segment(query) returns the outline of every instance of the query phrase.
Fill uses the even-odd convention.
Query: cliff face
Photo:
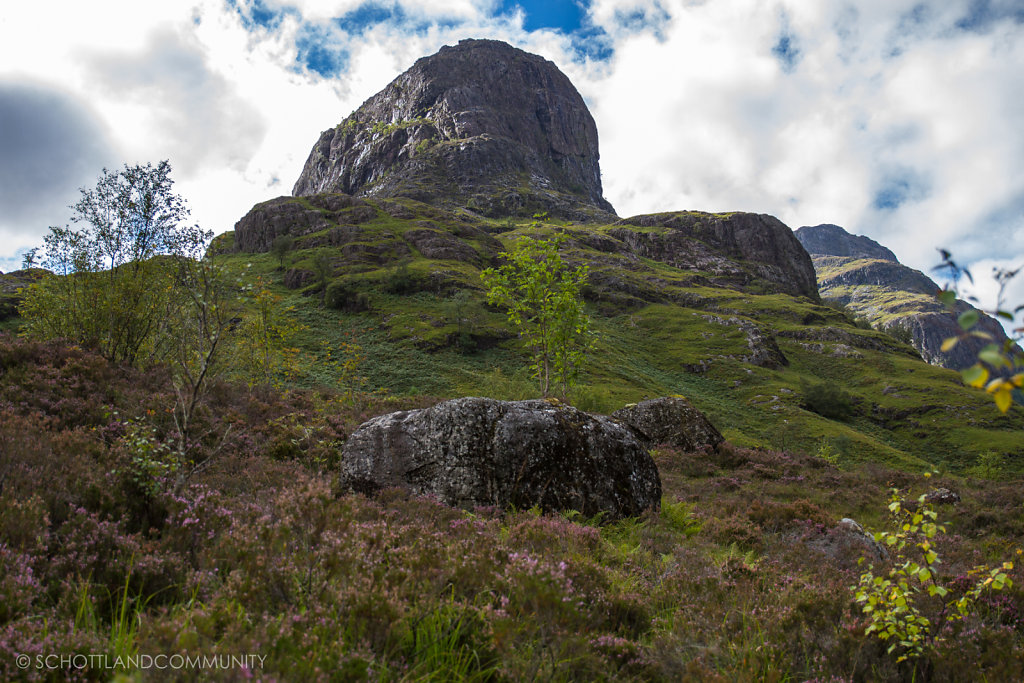
[[[842,304],[880,329],[898,332],[907,338],[927,362],[953,369],[962,369],[977,363],[977,354],[989,341],[974,337],[963,340],[947,353],[941,350],[942,342],[960,331],[955,316],[971,308],[970,304],[958,300],[952,314],[935,299],[940,286],[924,274],[899,263],[891,251],[866,237],[852,235],[837,226],[822,225],[797,229],[794,233],[811,255],[817,275],[819,292],[823,298]],[[986,331],[1000,345],[1007,337],[1001,325],[990,316],[982,314],[976,329]]]
[[[526,215],[539,211],[574,219],[606,218],[614,211],[602,195],[596,125],[578,91],[553,63],[496,40],[465,40],[419,61],[331,130],[323,132],[313,148],[292,193],[297,196],[336,192],[357,196],[406,197],[445,207],[465,207],[488,216]]]
[[[667,228],[660,232],[626,232],[612,233],[626,241],[639,256],[671,263],[677,267],[727,276],[734,271],[742,277],[745,272],[748,281],[738,283],[748,285],[751,276],[771,284],[773,289],[818,300],[818,288],[814,267],[810,257],[789,228],[779,220],[769,215],[746,213],[715,214],[687,211],[636,216],[619,221],[620,225]]]

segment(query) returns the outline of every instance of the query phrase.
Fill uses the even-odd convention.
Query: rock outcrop
[[[406,197],[446,207],[467,207],[489,216],[528,215],[538,210],[577,220],[613,214],[612,206],[602,197],[596,125],[584,102],[568,78],[551,62],[495,40],[464,40],[421,59],[334,128],[323,132],[311,151],[292,193],[297,196],[337,191],[355,196]]]
[[[667,444],[688,452],[696,451],[706,447],[715,448],[724,441],[724,437],[707,418],[704,414],[683,397],[674,396],[653,399],[627,406],[615,412],[610,416],[631,426],[638,432],[649,447],[660,444]]]
[[[282,196],[256,205],[235,224],[235,249],[245,252],[268,252],[275,237],[288,234],[296,238],[333,228],[339,228],[350,237],[357,237],[359,233],[358,225],[377,217],[377,210],[362,200],[348,195],[331,193],[297,199],[292,197]],[[333,239],[338,245],[348,240]]]
[[[850,569],[858,566],[860,558],[866,559],[871,565],[888,563],[890,559],[889,553],[882,544],[875,540],[873,535],[865,531],[862,526],[853,519],[845,518],[831,528],[810,526],[796,537],[804,546],[821,553],[844,569]]]
[[[434,495],[446,504],[463,507],[489,506],[528,508],[536,505],[547,511],[577,510],[589,517],[604,512],[606,521],[639,514],[660,506],[661,484],[656,465],[629,427],[609,418],[589,415],[572,407],[544,400],[506,402],[484,398],[463,398],[444,402],[427,409],[397,412],[377,417],[361,425],[345,443],[341,460],[340,489],[369,494],[386,487],[399,487],[421,495]]]
[[[627,242],[638,255],[671,264],[682,269],[709,273],[725,280],[736,280],[739,285],[751,285],[756,278],[764,281],[772,289],[818,301],[818,288],[814,266],[809,255],[787,226],[770,215],[746,213],[713,214],[691,211],[634,216],[618,222],[622,227],[609,233]],[[661,230],[639,232],[630,230],[626,226],[653,227]]]
[[[41,268],[30,268],[10,272],[6,274],[0,272],[0,322],[17,316],[19,307],[23,299],[22,290],[36,282],[46,275],[47,271]]]
[[[866,236],[858,235],[853,235],[839,226],[832,224],[823,224],[815,226],[804,226],[795,231],[796,236],[810,254],[827,254],[847,257],[876,259],[898,263],[898,259],[892,251]]]
[[[974,307],[963,301],[957,301],[952,314],[935,298],[940,286],[924,274],[899,263],[891,251],[866,237],[852,235],[834,224],[800,228],[794,233],[811,255],[817,276],[819,292],[823,298],[843,305],[854,314],[867,320],[876,328],[890,332],[910,343],[927,362],[953,369],[962,369],[977,363],[977,353],[990,341],[974,337],[964,339],[949,351],[941,351],[944,340],[961,332],[955,316]],[[998,343],[1003,343],[1007,338],[1004,330],[997,320],[982,313],[976,329],[986,332]]]

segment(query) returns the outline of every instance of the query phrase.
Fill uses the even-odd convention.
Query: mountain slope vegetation
[[[274,200],[257,207],[211,247],[218,259],[266,279],[305,328],[302,337],[309,352],[355,333],[366,357],[362,368],[370,386],[400,395],[531,397],[536,393],[524,370],[528,362],[502,312],[486,305],[479,273],[519,237],[566,236],[566,260],[590,266],[590,281],[584,292],[597,338],[573,401],[588,409],[608,412],[646,397],[681,393],[695,402],[735,444],[813,450],[824,438],[849,462],[872,461],[917,468],[930,464],[959,471],[977,464],[977,455],[993,451],[1012,460],[1021,455],[1019,414],[996,415],[982,393],[962,385],[959,374],[924,363],[911,346],[886,334],[859,326],[845,313],[803,294],[793,268],[773,269],[766,245],[739,247],[729,241],[752,215],[687,212],[623,219],[613,224],[579,224],[553,219],[487,219],[466,211],[452,212],[405,199],[363,200],[336,194]],[[805,403],[809,387],[831,383],[850,393],[854,409],[848,421],[825,419]],[[283,269],[267,249],[243,252],[237,245],[268,245],[279,234],[296,237]],[[329,263],[329,277],[323,281],[313,276],[317,261]],[[304,382],[325,380],[312,370]]]

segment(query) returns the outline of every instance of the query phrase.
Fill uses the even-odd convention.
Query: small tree
[[[42,264],[54,274],[30,287],[20,309],[29,335],[44,338],[65,338],[97,348],[109,360],[133,364],[160,356],[163,350],[157,332],[167,313],[176,258],[196,258],[212,234],[184,223],[189,214],[183,198],[172,192],[171,167],[167,160],[157,164],[129,166],[114,172],[104,169],[94,189],[81,189],[81,199],[71,207],[73,227],[52,227],[44,240],[45,255]]]
[[[278,260],[279,264],[279,270],[283,270],[288,253],[294,248],[294,237],[287,234],[283,234],[274,238],[271,245],[271,251]]]
[[[172,416],[177,430],[175,491],[179,492],[193,475],[205,467],[216,454],[216,449],[199,462],[193,457],[194,419],[203,399],[210,380],[225,373],[233,327],[243,314],[242,301],[225,267],[206,260],[180,259],[175,274],[176,295],[164,321],[164,333],[174,340],[166,357],[171,368],[176,398]]]
[[[39,248],[35,247],[27,250],[23,255],[22,264],[22,269],[26,270],[35,267],[35,265]]]
[[[306,328],[291,317],[292,307],[283,306],[281,296],[271,291],[263,278],[258,276],[253,284],[243,288],[242,304],[245,310],[237,319],[230,342],[232,347],[229,352],[233,368],[242,375],[250,386],[266,383],[275,383],[283,377],[290,378],[298,373],[301,351],[295,345],[297,336]]]
[[[586,265],[571,270],[562,260],[559,250],[565,239],[559,235],[549,240],[522,238],[517,241],[512,250],[501,254],[509,262],[497,269],[486,269],[481,274],[484,284],[489,288],[487,302],[508,307],[508,320],[518,328],[533,356],[532,375],[538,379],[542,395],[548,396],[553,382],[559,386],[563,396],[576,381],[587,352],[592,348],[589,317],[585,314],[580,292],[589,275]]]
[[[313,272],[318,282],[321,295],[321,303],[326,303],[327,290],[334,273],[333,263],[330,254],[325,251],[319,251],[314,257],[312,263]]]

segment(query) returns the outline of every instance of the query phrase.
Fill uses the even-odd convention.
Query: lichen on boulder
[[[637,431],[648,446],[667,444],[688,452],[697,451],[705,447],[715,448],[725,439],[704,414],[683,397],[674,396],[653,399],[627,406],[613,413],[612,417],[629,425]]]
[[[658,471],[648,452],[629,427],[607,417],[591,415],[557,401],[535,400],[511,402],[472,397],[445,401],[427,409],[392,413],[374,418],[360,426],[345,443],[341,457],[340,490],[370,494],[385,488],[398,487],[419,495],[433,495],[446,504],[459,507],[494,506],[524,509],[536,506],[545,511],[575,510],[590,518],[599,514],[607,521],[640,514],[660,507],[661,485]]]

